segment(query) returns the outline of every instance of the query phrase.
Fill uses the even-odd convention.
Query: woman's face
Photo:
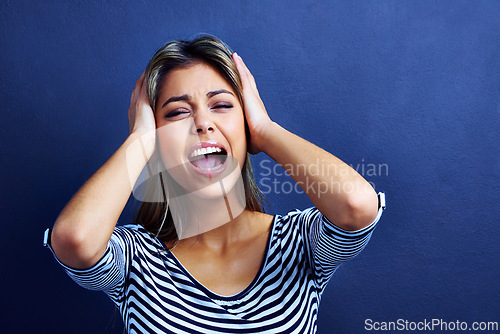
[[[158,143],[163,163],[170,174],[188,193],[197,191],[200,196],[210,198],[221,195],[221,187],[218,181],[224,179],[224,187],[226,192],[233,188],[240,175],[246,157],[247,149],[244,114],[234,89],[216,70],[206,63],[198,62],[188,67],[176,69],[170,72],[166,77],[157,99],[155,115],[157,125]]]

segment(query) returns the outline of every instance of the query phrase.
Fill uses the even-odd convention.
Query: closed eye
[[[171,111],[164,116],[167,118],[171,118],[185,114],[186,114],[190,113],[186,110],[174,110],[172,111]]]
[[[214,106],[213,105],[212,109],[228,109],[233,107],[233,105],[229,104],[219,104]]]

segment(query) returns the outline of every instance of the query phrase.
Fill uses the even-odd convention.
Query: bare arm
[[[71,267],[81,269],[90,267],[98,261],[103,254],[118,219],[129,198],[134,184],[154,150],[155,140],[155,125],[154,116],[147,99],[144,87],[144,74],[137,82],[132,94],[129,112],[130,134],[122,145],[111,157],[78,191],[72,198],[59,215],[54,225],[51,240],[54,252],[60,261]]]
[[[251,153],[263,152],[267,154],[285,169],[306,193],[316,207],[332,222],[341,228],[348,230],[356,230],[365,227],[376,219],[378,208],[378,201],[376,192],[366,180],[353,169],[336,157],[311,143],[297,136],[271,121],[259,96],[254,78],[239,56],[235,55],[234,59],[242,79],[246,118],[250,129],[251,143],[250,149]]]

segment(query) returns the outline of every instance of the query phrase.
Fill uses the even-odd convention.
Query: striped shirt
[[[346,231],[329,222],[315,207],[301,211],[293,211],[284,216],[275,215],[268,238],[265,255],[259,271],[252,283],[242,291],[232,296],[221,296],[207,289],[192,276],[162,242],[139,225],[116,226],[102,258],[90,269],[76,270],[61,264],[72,279],[84,288],[104,291],[119,309],[128,333],[316,333],[318,306],[328,281],[341,263],[356,256],[368,242],[384,207],[380,206],[376,220],[370,225],[358,231]]]

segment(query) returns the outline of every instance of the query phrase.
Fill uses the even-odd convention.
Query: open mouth
[[[209,146],[207,147],[197,148],[189,155],[188,159],[191,164],[197,169],[201,171],[216,171],[222,168],[227,158],[227,153],[225,149],[221,147],[215,146]]]

